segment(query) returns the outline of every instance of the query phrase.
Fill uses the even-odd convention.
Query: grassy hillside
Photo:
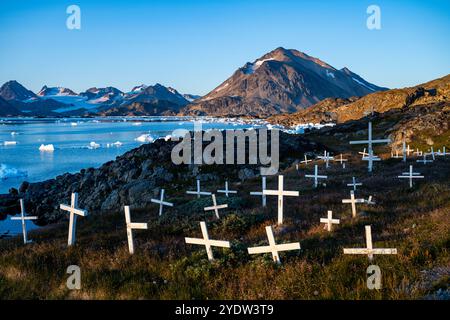
[[[165,215],[159,219],[157,206],[132,209],[132,220],[136,222],[149,222],[149,229],[135,231],[135,255],[129,256],[123,211],[100,215],[92,213],[88,218],[78,218],[77,243],[72,249],[66,247],[68,223],[64,222],[29,233],[34,243],[24,246],[20,237],[0,241],[0,299],[30,298],[49,299],[416,299],[434,295],[439,289],[448,290],[450,269],[449,247],[450,243],[450,158],[437,160],[431,165],[416,164],[414,158],[407,161],[427,178],[416,181],[413,189],[408,189],[408,181],[395,178],[408,167],[399,160],[391,159],[376,164],[375,172],[370,176],[366,171],[366,165],[353,154],[344,154],[351,159],[345,170],[335,162],[327,171],[321,162],[320,171],[329,175],[326,185],[316,189],[312,188],[312,180],[304,178],[304,174],[313,172],[313,165],[301,166],[298,173],[294,165],[284,170],[286,190],[300,190],[300,197],[285,197],[285,224],[274,229],[277,243],[300,241],[301,250],[280,253],[282,265],[274,265],[269,254],[248,256],[247,247],[267,245],[265,226],[276,224],[276,197],[268,197],[268,208],[261,208],[260,198],[248,195],[249,191],[260,190],[260,178],[229,186],[240,191],[238,195],[230,198],[218,197],[218,203],[229,203],[230,210],[223,210],[221,220],[216,220],[211,213],[204,214],[203,207],[211,204],[211,198],[188,196],[180,189],[165,190],[169,200],[175,202],[176,208],[165,210]],[[365,256],[343,255],[342,248],[353,248],[365,246],[364,225],[371,225],[374,247],[398,248],[397,256],[376,256],[373,263],[381,267],[382,275],[382,289],[378,291],[366,289],[366,268],[371,264]],[[211,239],[232,241],[232,249],[213,249],[216,261],[208,263],[204,247],[184,244],[184,236],[201,237],[199,223],[206,219]],[[341,199],[348,198],[350,188],[345,185],[355,176],[365,185],[356,191],[357,198],[372,195],[377,204],[373,206],[358,205],[360,215],[352,220],[349,205],[341,203]],[[73,291],[66,289],[66,268],[73,263],[81,267],[82,289]],[[334,216],[342,220],[332,233],[328,233],[319,222],[320,217],[325,217],[327,210],[332,210]],[[277,188],[277,177],[269,177],[268,188]],[[208,184],[206,190],[216,190],[223,186]],[[230,177],[230,181],[237,181],[237,177]]]

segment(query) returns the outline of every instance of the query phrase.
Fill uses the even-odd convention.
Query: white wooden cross
[[[221,219],[220,218],[218,210],[221,209],[227,208],[228,206],[227,204],[219,205],[217,205],[217,203],[216,199],[215,194],[210,195],[212,196],[213,206],[207,207],[204,208],[204,211],[214,211],[217,218],[217,219]]]
[[[327,179],[327,176],[323,175],[318,175],[318,165],[315,165],[315,171],[314,175],[305,175],[306,178],[314,178],[314,187],[317,188],[318,184],[318,179]]]
[[[427,156],[424,152],[423,155],[423,160],[416,160],[416,162],[425,164],[430,163],[434,162],[432,161],[434,160],[427,160],[426,157]]]
[[[23,199],[20,199],[21,212],[21,216],[19,217],[12,217],[9,219],[14,220],[21,220],[22,224],[23,238],[24,244],[31,243],[32,241],[27,239],[27,235],[26,220],[35,220],[39,218],[36,216],[25,216],[28,214],[25,212],[25,208]]]
[[[266,190],[266,178],[264,175],[262,178],[262,191],[260,192],[250,192],[250,195],[254,195],[261,196],[262,198],[262,206],[265,207],[266,205],[266,195],[264,194],[264,190]]]
[[[352,180],[353,182],[349,184],[346,185],[354,188],[352,189],[356,191],[357,190],[357,186],[362,186],[362,183],[358,183],[356,182],[356,178],[354,177],[352,177]]]
[[[272,257],[274,262],[281,264],[281,261],[279,257],[279,252],[281,251],[300,250],[300,243],[298,242],[294,243],[282,244],[277,245],[274,238],[272,226],[266,226],[266,231],[269,243],[269,246],[254,247],[248,248],[248,253],[251,254],[272,253]]]
[[[417,149],[416,147],[416,152],[415,150],[414,155],[418,156],[422,156],[422,151],[419,151],[418,147]]]
[[[370,196],[369,196],[368,200],[365,200],[364,198],[364,203],[370,205],[374,205],[377,203],[374,201],[372,201],[372,198],[374,197]]]
[[[187,194],[190,194],[197,195],[197,198],[200,198],[202,194],[203,195],[211,195],[211,192],[207,192],[201,191],[200,182],[200,181],[198,178],[196,181],[197,189],[197,191],[186,191]]]
[[[406,151],[408,157],[410,154],[410,153],[414,151],[414,149],[412,149],[411,150],[410,145],[408,145],[405,151]]]
[[[333,160],[339,162],[341,163],[339,164],[341,164],[344,169],[345,167],[345,162],[349,161],[347,160],[349,159],[343,159],[343,154],[340,154],[339,158]]]
[[[238,192],[234,190],[229,190],[228,187],[228,181],[225,181],[225,189],[223,190],[217,190],[218,193],[225,193],[226,197],[229,197],[228,193],[229,194],[235,194]]]
[[[206,249],[208,260],[211,261],[214,259],[212,250],[212,246],[219,247],[230,248],[230,242],[228,241],[210,240],[209,237],[207,228],[206,224],[203,220],[201,223],[200,221],[201,232],[202,230],[203,239],[199,238],[193,238],[185,237],[185,242],[189,244],[204,245]]]
[[[340,220],[338,219],[333,219],[332,216],[332,211],[330,210],[328,210],[328,214],[327,218],[320,218],[320,223],[325,223],[324,229],[325,229],[331,232],[332,230],[332,224],[339,224],[340,222]]]
[[[366,152],[366,148],[364,148],[362,152],[359,152],[357,153],[362,155],[362,159],[363,158],[367,156],[368,156],[370,155]]]
[[[163,212],[163,206],[166,206],[173,207],[173,203],[168,202],[164,201],[164,194],[165,190],[163,189],[161,189],[160,197],[159,201],[158,199],[151,199],[151,202],[158,204],[159,204],[159,216],[161,216]]]
[[[368,167],[368,171],[372,173],[373,165],[373,161],[377,161],[378,158],[373,155],[373,144],[382,143],[390,143],[390,139],[379,139],[373,140],[372,137],[372,123],[373,122],[369,121],[368,126],[368,140],[352,141],[348,142],[351,144],[367,144],[368,146],[368,153],[369,153],[368,157],[363,157],[363,160],[365,160],[369,161]]]
[[[344,199],[343,198],[342,203],[350,203],[351,205],[352,213],[352,217],[355,218],[357,213],[356,210],[356,204],[359,203],[363,203],[366,201],[363,199],[355,199],[354,191],[352,189],[350,192],[350,199]]]
[[[325,149],[323,156],[319,156],[318,158],[324,161],[325,161],[326,165],[326,168],[329,168],[329,162],[330,160],[334,160],[334,157],[330,157],[330,155]]]
[[[299,192],[297,191],[284,191],[283,184],[284,186],[284,178],[281,174],[278,177],[278,190],[265,190],[263,191],[264,195],[269,195],[278,196],[278,223],[279,225],[283,223],[283,197],[286,196],[299,196]]]
[[[420,173],[417,173],[413,172],[413,167],[414,166],[410,165],[409,170],[409,172],[405,172],[401,174],[403,175],[398,176],[398,178],[408,178],[409,180],[409,187],[412,188],[413,186],[413,179],[418,178],[424,178],[424,176],[421,176]]]
[[[429,153],[426,153],[426,155],[431,155],[432,156],[432,160],[435,160],[435,154],[434,149],[432,146],[431,149]]]
[[[60,209],[66,211],[70,213],[69,227],[68,240],[68,246],[74,245],[76,241],[76,227],[77,215],[82,216],[84,217],[88,215],[88,211],[77,208],[78,204],[78,193],[72,193],[71,198],[71,205],[60,204]]]
[[[309,163],[307,162],[311,162],[314,160],[310,160],[308,159],[306,154],[304,154],[304,160],[299,163],[304,163],[306,165]]]
[[[406,143],[406,135],[403,131],[402,151],[403,160],[401,161],[406,162],[407,160],[407,156],[406,152],[407,154]],[[408,154],[409,156],[409,151]],[[408,147],[409,149],[409,146]]]
[[[134,248],[133,229],[146,229],[148,228],[147,223],[135,223],[131,222],[130,210],[129,206],[124,206],[126,225],[129,250],[130,254],[134,254]]]
[[[373,259],[373,255],[376,254],[397,254],[397,249],[395,248],[378,248],[374,249],[373,247],[371,231],[371,227],[372,226],[369,225],[365,226],[366,238],[366,248],[344,248],[343,250],[344,254],[360,254],[367,255],[370,261]]]
[[[441,152],[439,151],[438,155],[446,157],[444,156],[449,155],[450,155],[450,153],[448,153],[446,152],[446,148],[447,147],[443,146],[443,151]]]

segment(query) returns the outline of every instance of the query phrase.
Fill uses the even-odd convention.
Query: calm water
[[[184,129],[193,130],[193,123],[190,119],[166,118],[148,118],[66,119],[0,119],[0,193],[7,193],[10,187],[18,188],[22,181],[36,182],[52,178],[67,172],[74,173],[84,168],[97,167],[106,162],[114,159],[118,156],[145,143],[145,137],[159,138],[169,135],[176,129]],[[212,120],[203,123],[203,129],[229,129],[248,128],[254,125],[237,122],[232,122],[217,120]],[[8,230],[12,233],[22,232],[20,222],[16,221],[12,222],[8,220],[0,221],[0,234]],[[53,145],[54,151],[40,151],[39,147],[43,145]],[[29,222],[28,226],[32,227],[33,223]]]

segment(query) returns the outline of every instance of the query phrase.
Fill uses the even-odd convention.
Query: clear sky
[[[185,0],[181,1],[161,0],[134,1],[60,0],[49,1],[25,0],[0,0],[0,83],[14,78],[33,91],[38,91],[43,85],[68,87],[78,92],[93,86],[101,87],[111,85],[125,91],[136,85],[160,83],[167,86],[171,86],[184,93],[205,94],[226,79],[239,67],[280,46],[297,49],[319,58],[337,68],[347,67],[367,80],[376,84],[393,88],[415,85],[450,73],[450,1],[382,0],[365,1],[237,0]],[[66,26],[66,8],[74,3],[81,8],[81,30],[69,30]],[[381,30],[370,30],[366,28],[367,6],[375,4],[381,8]]]

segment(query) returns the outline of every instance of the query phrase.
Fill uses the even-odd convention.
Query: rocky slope
[[[1,97],[0,98],[0,116],[2,117],[17,116],[22,114],[21,112],[7,101]]]
[[[322,100],[330,97],[341,98],[348,98],[354,96],[363,96],[367,94],[387,89],[371,84],[346,68],[339,70],[318,59],[296,50],[287,50],[283,48],[277,48],[251,63],[249,62],[239,69],[228,79],[208,94],[181,111],[183,115],[199,115],[232,116],[241,115],[264,116],[286,112],[293,112],[310,106]]]
[[[358,99],[354,98],[348,100],[336,99],[329,99],[319,103],[307,109],[292,114],[276,115],[268,119],[269,122],[279,124],[286,126],[294,126],[298,124],[310,123],[335,122],[340,123],[365,117],[367,113],[372,111],[382,113],[394,109],[398,109],[443,102],[445,103],[450,101],[450,75],[422,84],[412,87],[400,89],[394,89],[386,91],[373,93]]]
[[[69,201],[71,192],[79,192],[82,206],[89,210],[100,213],[118,210],[124,205],[130,204],[143,208],[151,204],[150,199],[155,197],[162,186],[178,189],[192,187],[195,182],[195,178],[205,181],[220,181],[226,176],[235,176],[242,180],[256,176],[259,172],[257,165],[236,165],[206,166],[174,165],[171,160],[171,151],[176,142],[166,141],[162,139],[127,152],[113,161],[106,163],[98,169],[89,168],[76,174],[65,174],[47,181],[31,184],[24,182],[19,190],[11,190],[11,195],[0,197],[0,212],[6,213],[15,211],[14,202],[19,197],[23,197],[27,206],[28,213],[39,216],[39,223],[44,224],[57,221],[65,216],[58,204]],[[286,165],[305,152],[319,152],[323,147],[302,137],[283,134],[280,138],[280,161]]]

